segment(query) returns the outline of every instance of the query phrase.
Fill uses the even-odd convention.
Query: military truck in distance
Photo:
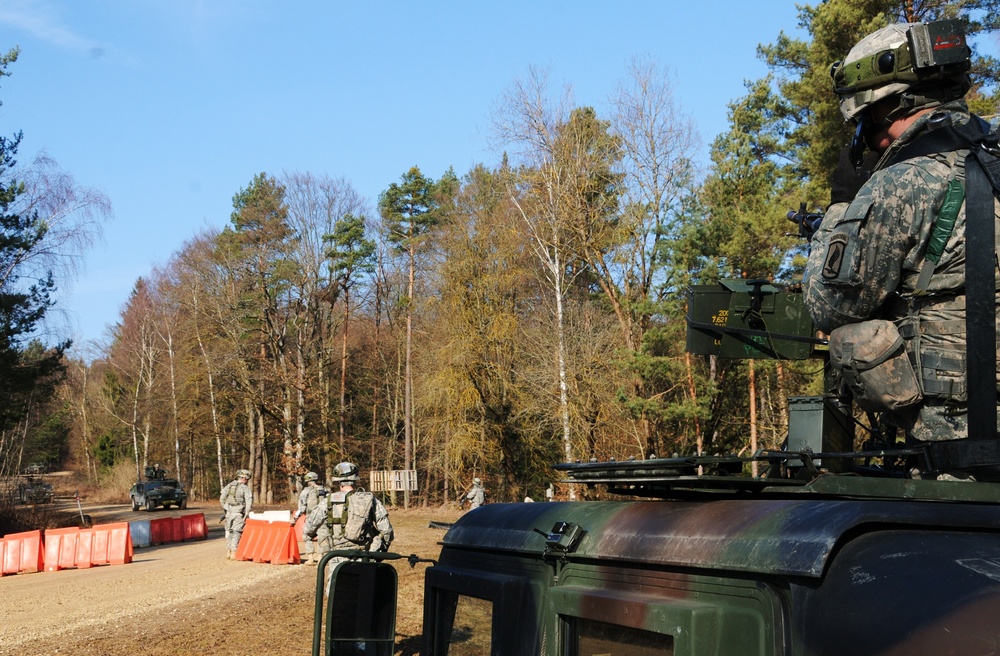
[[[20,503],[25,504],[52,503],[54,496],[54,490],[52,485],[46,482],[42,478],[31,475],[27,475],[17,486],[17,499]]]
[[[749,455],[557,464],[566,481],[606,489],[622,500],[543,503],[488,504],[464,515],[444,536],[439,560],[425,572],[422,655],[587,656],[606,654],[694,656],[867,656],[995,653],[1000,636],[1000,485],[997,481],[997,445],[899,445],[872,434],[856,452],[853,432],[862,426],[837,396],[793,398],[786,448]],[[689,351],[725,357],[823,357],[824,341],[817,338],[801,309],[801,296],[758,281],[734,281],[695,290],[689,304]],[[329,648],[379,633],[366,618],[327,642],[326,654],[342,653]],[[958,464],[973,476],[962,480],[937,474]],[[742,473],[755,460],[764,472],[755,477]],[[335,584],[329,612],[339,613]],[[395,618],[376,606],[370,617]]]
[[[146,511],[151,512],[160,507],[174,507],[185,510],[187,506],[187,494],[179,480],[166,477],[166,471],[155,465],[145,468],[146,479],[137,481],[132,487],[129,493],[132,510],[137,511],[144,506]]]

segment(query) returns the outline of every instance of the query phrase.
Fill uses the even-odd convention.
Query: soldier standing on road
[[[319,493],[323,488],[318,485],[318,473],[309,471],[304,478],[306,485],[300,493],[296,512],[292,516],[291,523],[293,527],[300,516],[306,516],[307,520],[319,504],[321,498]],[[317,540],[305,539],[304,544],[304,563],[315,564],[324,550],[316,551],[317,546],[329,548],[329,532],[324,523],[317,532]]]
[[[236,475],[236,479],[232,481],[223,488],[220,497],[220,502],[225,513],[225,525],[227,545],[228,546],[227,559],[235,561],[235,556],[244,527],[252,506],[252,493],[247,483],[251,476],[251,472],[246,469],[240,469]]]
[[[360,481],[358,466],[348,462],[342,462],[335,467],[333,482],[339,484],[338,491],[328,494],[308,519],[303,533],[310,538],[316,538],[321,525],[326,524],[330,532],[333,550],[387,551],[394,537],[393,529],[385,506],[372,493],[356,486]],[[332,570],[331,566],[327,571],[327,583]],[[333,562],[340,562],[347,559],[338,557]]]
[[[485,492],[480,478],[477,477],[473,479],[473,486],[466,495],[462,502],[468,502],[471,510],[477,508],[484,504],[485,500]]]

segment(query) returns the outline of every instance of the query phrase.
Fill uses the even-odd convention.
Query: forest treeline
[[[720,453],[779,447],[785,433],[787,397],[820,390],[821,362],[728,361],[685,353],[686,289],[725,278],[765,278],[792,285],[799,279],[807,250],[786,218],[788,209],[825,206],[839,150],[851,138],[831,91],[828,67],[861,37],[889,21],[962,16],[982,38],[994,39],[1000,0],[962,2],[830,0],[799,11],[808,40],[781,35],[758,50],[773,72],[729,105],[729,128],[709,144],[709,168],[699,171],[702,144],[663,64],[635,59],[604,107],[579,106],[536,69],[502,93],[492,120],[498,159],[464,172],[405,170],[375,200],[363,198],[345,178],[305,172],[258,173],[234,194],[231,216],[179,248],[168,263],[138,280],[103,351],[86,360],[67,355],[67,345],[43,347],[17,305],[44,312],[51,304],[37,274],[0,279],[3,318],[10,333],[2,342],[0,468],[8,474],[30,460],[73,465],[97,484],[111,471],[154,464],[176,471],[197,498],[211,498],[238,468],[249,467],[256,496],[270,503],[291,499],[309,469],[327,477],[337,461],[352,460],[364,471],[416,470],[419,488],[397,502],[454,502],[477,476],[484,479],[492,501],[539,498],[558,477],[550,466],[559,461]],[[1,270],[18,272],[17,256],[46,246],[46,209],[29,206],[30,172],[10,164],[17,138],[4,140],[0,173],[4,235],[38,235],[39,241],[0,251]],[[982,116],[997,113],[997,62],[977,54],[971,105]],[[78,236],[104,211],[106,199],[94,194],[72,209]],[[0,71],[17,58],[12,50]]]

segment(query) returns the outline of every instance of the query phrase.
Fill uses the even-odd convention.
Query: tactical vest
[[[980,405],[989,406],[990,427],[996,424],[996,350],[995,311],[996,305],[995,228],[998,218],[994,195],[1000,188],[1000,164],[995,149],[996,133],[990,134],[990,125],[973,115],[969,122],[961,126],[937,126],[893,155],[883,168],[915,157],[942,154],[953,171],[943,202],[935,219],[921,271],[914,286],[916,292],[901,299],[905,307],[895,314],[904,316],[899,322],[899,333],[908,343],[908,352],[925,397],[947,402],[968,402],[976,384],[988,388]],[[935,279],[935,266],[940,259],[964,203],[966,210],[966,265],[964,293],[928,295],[926,291]],[[933,342],[947,342],[950,335],[963,335],[968,343],[965,351],[934,347]],[[946,314],[965,313],[966,320],[928,319],[927,314]],[[970,291],[978,284],[982,286],[978,303],[971,300]],[[967,177],[976,178],[971,188]],[[984,254],[976,257],[976,249],[982,249]],[[970,413],[970,432],[974,422]],[[977,367],[988,371],[977,372]]]
[[[239,498],[244,495],[238,495],[239,489],[239,481],[232,481],[227,486],[227,492],[224,505],[231,506],[240,506],[245,505],[245,498]]]

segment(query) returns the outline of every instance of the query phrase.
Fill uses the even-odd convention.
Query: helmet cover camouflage
[[[846,120],[856,119],[866,108],[883,99],[912,92],[918,99],[910,101],[913,109],[962,97],[969,88],[969,80],[966,74],[971,64],[963,29],[960,21],[948,20],[929,23],[899,23],[886,26],[865,37],[853,47],[843,61],[832,65],[830,73],[833,78],[835,91],[840,98],[840,111]],[[936,89],[925,98],[916,93],[917,89]]]
[[[356,482],[360,481],[359,470],[357,466],[349,462],[340,462],[334,469],[334,476],[332,480],[339,482]]]

